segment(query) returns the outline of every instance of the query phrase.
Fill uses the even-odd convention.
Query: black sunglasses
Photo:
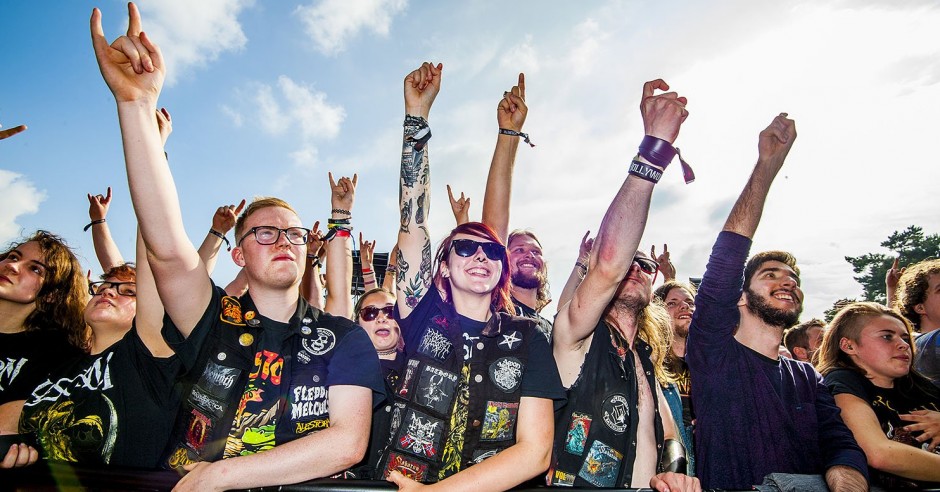
[[[469,239],[456,239],[451,241],[451,247],[458,256],[465,257],[469,257],[474,255],[479,247],[482,249],[487,258],[494,261],[501,261],[505,256],[505,246],[495,242],[481,242]]]
[[[659,265],[656,261],[645,257],[639,256],[634,256],[633,262],[637,264],[642,272],[652,275],[658,271]]]
[[[391,318],[395,307],[390,305],[379,308],[374,306],[367,306],[362,308],[359,313],[360,317],[363,321],[372,321],[376,319],[380,313],[384,313],[387,318]]]

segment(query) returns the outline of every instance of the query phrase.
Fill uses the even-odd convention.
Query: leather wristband
[[[639,147],[639,154],[651,163],[665,170],[676,155],[676,149],[667,141],[646,134]]]
[[[83,232],[87,231],[90,228],[94,225],[105,223],[106,221],[104,218],[96,220],[93,220],[83,228]]]
[[[651,166],[636,159],[635,159],[630,163],[629,174],[630,174],[655,184],[661,179],[663,172]]]

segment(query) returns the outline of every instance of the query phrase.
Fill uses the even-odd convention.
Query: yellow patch
[[[241,308],[240,304],[236,298],[228,296],[226,296],[221,299],[222,309],[220,316],[220,321],[230,324],[243,326],[244,322],[242,316]]]

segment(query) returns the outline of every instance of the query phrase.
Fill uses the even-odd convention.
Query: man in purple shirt
[[[770,186],[796,138],[795,124],[782,112],[759,136],[759,158],[747,184],[735,204],[714,247],[698,295],[688,338],[686,359],[691,371],[693,405],[696,410],[697,473],[704,488],[749,489],[771,473],[824,474],[831,491],[868,490],[866,457],[839,416],[839,409],[812,365],[777,356],[784,329],[796,323],[802,308],[803,295],[794,257],[783,251],[761,252],[745,264]]]

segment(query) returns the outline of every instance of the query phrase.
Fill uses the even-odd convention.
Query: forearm
[[[544,472],[548,469],[551,453],[551,444],[541,446],[537,446],[532,443],[525,443],[519,442],[501,452],[496,455],[428,487],[428,491],[452,491],[457,490],[479,492],[508,490],[517,485]]]
[[[326,285],[327,293],[324,310],[334,315],[351,319],[353,308],[350,295],[352,284],[353,265],[351,247],[351,238],[347,233],[341,236],[337,234],[327,242]]]
[[[559,308],[569,302],[573,296],[576,289],[583,279],[583,278],[587,271],[586,264],[587,265],[586,261],[579,259],[573,268],[564,286],[557,304]],[[585,265],[582,269],[581,265]]]
[[[218,258],[218,254],[223,240],[210,232],[206,236],[197,251],[199,256],[202,260],[206,267],[207,272],[210,276],[214,270]]]
[[[725,224],[723,230],[733,232],[752,239],[761,218],[763,209],[772,183],[780,167],[762,159],[759,159],[753,170],[749,179],[733,207]]]
[[[429,192],[430,178],[428,146],[416,151],[416,141],[411,138],[422,128],[423,124],[411,118],[406,118],[404,130],[400,178],[400,202],[401,222],[398,238],[398,247],[396,289],[398,293],[399,305],[405,315],[410,312],[410,306],[415,305],[426,293],[431,284],[431,242],[427,224],[430,202]]]
[[[610,205],[601,223],[594,245],[594,253],[597,261],[592,264],[592,272],[597,272],[612,282],[619,283],[629,269],[646,225],[654,184],[635,176],[628,176]]]
[[[241,268],[236,276],[224,289],[228,296],[237,297],[241,297],[248,290],[247,276]]]
[[[118,247],[113,239],[107,222],[101,222],[92,225],[91,229],[94,248],[96,256],[103,271],[107,272],[112,268],[124,264],[125,260],[121,254]]]
[[[909,445],[884,438],[873,450],[866,450],[869,465],[873,468],[909,479],[921,481],[940,482],[940,455]]]
[[[519,144],[519,137],[499,134],[489,170],[487,180],[483,203],[482,222],[492,227],[503,242],[508,240],[511,195],[513,172],[515,159]]]
[[[364,292],[367,292],[378,287],[376,276],[373,265],[369,264],[363,264],[361,269],[362,273],[363,281],[363,286]]]
[[[306,268],[301,285],[302,295],[309,305],[322,310],[325,310],[323,299],[323,287],[320,276],[320,268],[318,260],[308,259],[311,263]]]
[[[868,483],[863,475],[856,469],[846,466],[833,466],[826,470],[825,478],[830,491],[835,492],[865,492],[869,490]]]

